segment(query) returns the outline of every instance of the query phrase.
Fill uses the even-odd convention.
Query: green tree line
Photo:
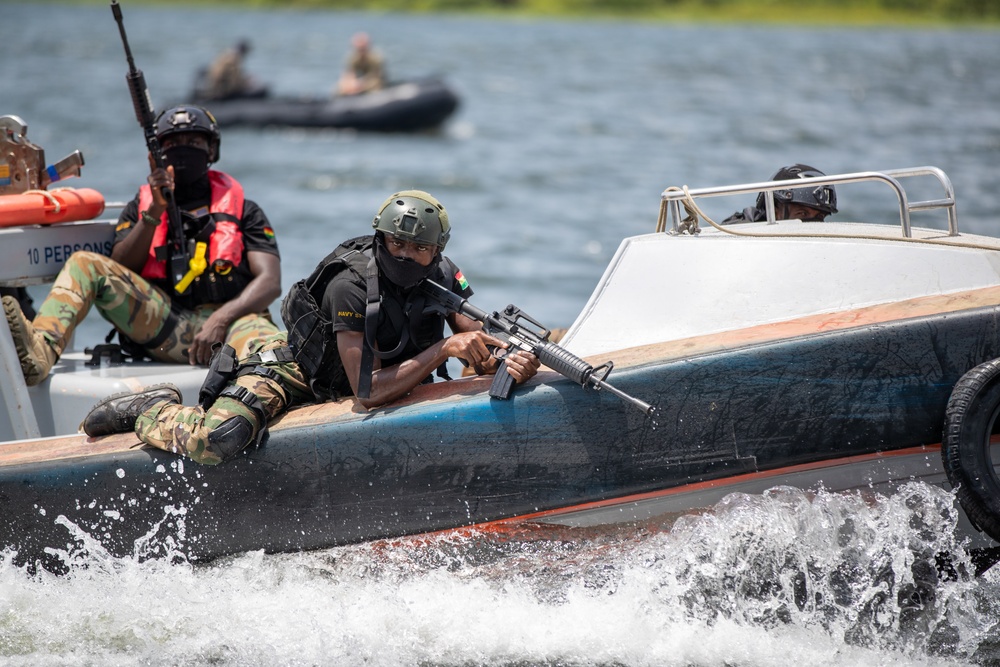
[[[723,18],[773,20],[793,22],[843,18],[848,21],[869,17],[875,20],[891,17],[951,21],[972,21],[986,19],[1000,19],[1000,0],[250,0],[255,4],[269,5],[275,3],[346,9],[409,11],[485,11],[542,15],[582,15],[672,17],[694,16]]]
[[[555,16],[632,19],[755,22],[799,24],[972,24],[992,28],[1000,24],[1000,0],[206,0],[123,0],[125,4],[137,5],[204,6],[212,5],[258,7],[292,7],[318,9],[414,12],[485,13],[514,16]],[[33,0],[37,2],[91,4],[103,3],[107,0]]]

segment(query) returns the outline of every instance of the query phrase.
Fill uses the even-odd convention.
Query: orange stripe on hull
[[[755,473],[750,473],[679,486],[666,489],[587,503],[492,521],[454,529],[449,529],[402,539],[411,544],[441,536],[454,535],[466,536],[488,534],[512,537],[518,535],[533,540],[532,530],[545,520],[582,511],[618,506],[738,485],[757,480],[775,479],[798,473],[902,457],[929,455],[940,456],[940,444],[936,444],[862,455],[852,456],[784,467]],[[584,529],[553,524],[550,530],[556,533],[567,531],[577,533]],[[551,531],[544,531],[541,535],[533,536],[539,539],[551,538]],[[402,540],[383,540],[383,544],[398,543]],[[704,508],[692,508],[692,512]]]
[[[925,296],[892,303],[875,305],[832,313],[817,314],[781,322],[771,323],[730,331],[653,344],[587,357],[593,364],[614,360],[616,369],[660,361],[666,361],[799,337],[930,316],[1000,305],[1000,285],[983,288],[942,295]]]

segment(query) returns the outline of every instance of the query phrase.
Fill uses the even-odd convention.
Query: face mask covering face
[[[178,187],[184,188],[201,181],[207,175],[208,167],[208,153],[202,149],[191,146],[179,145],[164,150],[164,159],[168,165],[173,166],[175,182]]]
[[[375,257],[379,268],[385,277],[391,282],[401,288],[406,289],[412,288],[433,271],[440,261],[440,254],[436,255],[430,265],[424,266],[409,258],[397,258],[390,253],[380,238],[376,242]]]

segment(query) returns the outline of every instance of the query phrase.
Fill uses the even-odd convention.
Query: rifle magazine
[[[514,378],[507,370],[507,366],[506,361],[502,361],[499,365],[494,375],[489,392],[489,396],[502,400],[507,400],[512,394],[515,382]]]

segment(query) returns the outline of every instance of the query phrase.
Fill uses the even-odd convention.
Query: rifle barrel
[[[606,390],[639,408],[644,414],[649,415],[653,414],[654,408],[651,404],[647,403],[620,390],[605,381],[591,377],[588,381],[593,384],[596,390]]]
[[[128,64],[129,71],[125,76],[132,100],[137,120],[143,131],[148,150],[157,168],[164,168],[166,164],[155,130],[155,119],[152,102],[144,75],[136,66],[130,48],[120,6],[116,0],[111,0],[111,9],[117,23]],[[175,286],[183,277],[187,270],[188,255],[187,244],[181,219],[173,191],[165,187],[161,191],[166,202],[168,221],[175,238],[173,239],[174,251],[171,261],[171,271]],[[184,264],[183,268],[174,268],[173,264]]]
[[[129,45],[123,22],[123,17],[120,6],[117,0],[112,0],[111,4],[111,8],[119,30],[129,66],[130,70],[135,71],[135,67],[133,57]]]

